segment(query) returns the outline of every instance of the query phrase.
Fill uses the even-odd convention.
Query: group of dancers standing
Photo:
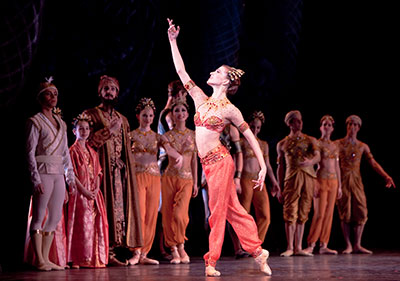
[[[268,229],[270,218],[268,196],[264,182],[267,175],[272,185],[271,193],[282,203],[288,249],[280,256],[312,255],[316,242],[320,240],[319,253],[337,254],[327,247],[335,202],[337,203],[346,245],[345,253],[358,252],[371,253],[361,246],[361,237],[367,217],[366,201],[359,168],[363,154],[377,172],[385,178],[387,187],[394,186],[393,180],[374,159],[367,145],[356,138],[362,120],[354,114],[347,119],[347,136],[335,142],[330,139],[334,122],[331,116],[321,118],[321,136],[319,140],[302,133],[302,119],[299,111],[291,111],[284,118],[291,133],[277,144],[278,164],[276,178],[270,166],[268,144],[257,137],[265,120],[263,113],[259,111],[253,113],[247,124],[239,109],[228,100],[227,95],[236,94],[243,71],[224,64],[211,73],[207,83],[214,90],[210,98],[192,81],[185,68],[177,43],[180,29],[169,20],[168,34],[173,62],[180,81],[172,84],[167,106],[161,113],[160,121],[166,120],[168,125],[157,133],[151,130],[155,114],[155,106],[152,98],[142,98],[135,109],[139,127],[131,131],[127,118],[115,109],[119,90],[118,79],[107,76],[101,76],[98,88],[101,105],[85,110],[73,120],[73,132],[76,137],[75,143],[68,149],[66,124],[61,118],[57,109],[58,90],[51,80],[41,83],[37,98],[42,110],[28,120],[27,152],[33,190],[25,256],[40,270],[63,270],[68,263],[73,267],[103,267],[109,265],[159,264],[147,256],[154,241],[161,193],[161,208],[164,245],[170,249],[172,264],[191,263],[184,247],[190,198],[198,193],[197,165],[199,156],[207,187],[209,218],[209,251],[204,255],[206,276],[221,276],[216,267],[221,252],[227,220],[237,237],[236,246],[252,256],[262,272],[267,275],[273,274],[267,262],[270,253],[261,247]],[[314,213],[306,250],[302,248],[303,229],[314,200]],[[195,132],[186,127],[186,121],[189,116],[189,107],[186,101],[186,92],[193,99],[196,111],[194,118]],[[353,245],[350,239],[350,225],[355,223],[355,240]],[[121,249],[128,249],[130,254],[126,259],[121,256]],[[163,158],[168,159],[167,168],[159,170]],[[229,135],[231,145],[225,145],[223,134]],[[255,219],[249,214],[252,202],[255,208]],[[172,95],[172,86],[183,85]]]

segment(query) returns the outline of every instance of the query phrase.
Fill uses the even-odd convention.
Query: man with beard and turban
[[[127,118],[115,109],[118,100],[119,88],[120,90],[118,79],[104,75],[99,79],[98,92],[102,104],[94,108],[85,111],[91,118],[93,122],[93,130],[88,143],[98,152],[103,173],[102,183],[101,187],[106,206],[109,225],[109,232],[110,252],[109,263],[115,265],[126,265],[130,263],[123,257],[116,254],[125,252],[117,250],[120,248],[127,248],[133,252],[134,249],[142,246],[142,238],[141,234],[139,200],[135,175],[133,158],[130,152],[130,140],[129,136],[130,128]]]
[[[361,127],[362,122],[360,117],[356,115],[351,115],[346,119],[347,133],[345,137],[336,141],[339,147],[339,157],[341,174],[342,188],[342,197],[337,202],[339,216],[344,237],[346,244],[346,248],[342,254],[360,253],[365,254],[371,254],[373,252],[361,246],[361,241],[364,228],[367,218],[367,203],[361,176],[360,169],[361,161],[363,156],[375,171],[385,179],[387,189],[395,186],[394,181],[375,160],[368,145],[362,142],[357,139],[357,134]],[[354,223],[354,247],[350,239],[350,232],[352,223]]]
[[[301,113],[296,110],[287,113],[284,120],[286,124],[290,129],[290,134],[277,143],[277,178],[279,186],[281,187],[283,199],[283,213],[287,242],[287,250],[280,255],[283,257],[288,257],[293,255],[304,256],[311,256],[313,254],[302,249],[302,242],[305,224],[312,206],[316,175],[314,167],[320,160],[320,153],[317,147],[317,141],[315,138],[302,133],[302,129],[303,125]]]

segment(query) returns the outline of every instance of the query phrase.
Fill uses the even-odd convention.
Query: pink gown
[[[78,191],[70,196],[68,207],[67,234],[68,256],[68,261],[75,265],[82,267],[105,267],[108,262],[109,246],[108,226],[107,217],[103,195],[99,189],[95,200],[88,199]],[[87,153],[76,141],[70,148],[70,155],[75,174],[83,186],[92,190],[96,189],[95,182],[101,182],[96,180],[101,173],[101,169],[99,159],[97,153],[87,145]]]

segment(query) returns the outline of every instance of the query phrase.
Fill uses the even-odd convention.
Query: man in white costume
[[[62,270],[65,269],[49,261],[49,252],[53,240],[56,227],[62,216],[62,211],[63,203],[67,195],[64,175],[71,191],[75,191],[75,177],[71,163],[68,147],[67,138],[66,125],[55,109],[58,99],[58,91],[51,78],[40,84],[40,88],[37,96],[37,99],[41,107],[41,111],[28,119],[27,126],[27,151],[28,165],[33,186],[32,209],[32,221],[30,227],[31,238],[36,257],[36,265],[37,269],[45,271],[54,270]],[[46,213],[47,208],[48,214],[45,225],[42,228],[42,223]]]

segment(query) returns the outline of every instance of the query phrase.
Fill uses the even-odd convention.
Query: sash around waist
[[[37,162],[40,163],[58,164],[63,164],[63,160],[62,156],[56,155],[57,156],[49,155],[38,155],[35,157]]]

